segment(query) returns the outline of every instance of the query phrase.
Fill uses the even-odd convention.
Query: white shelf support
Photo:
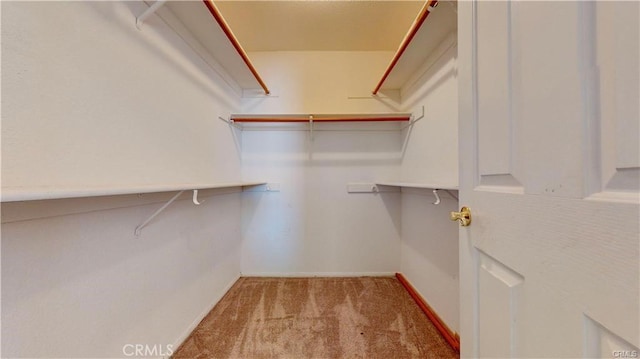
[[[237,129],[242,130],[242,127],[236,124],[233,119],[227,119],[221,116],[218,116],[218,120],[219,119],[224,122],[228,124],[228,125]]]
[[[193,190],[193,195],[192,200],[195,205],[199,205],[203,203],[205,201],[198,201],[198,190],[196,189]]]
[[[347,193],[380,193],[393,192],[397,193],[400,192],[400,187],[382,185],[378,186],[377,184],[373,183],[347,183]]]
[[[163,211],[181,195],[185,191],[183,190],[181,191],[180,191],[175,195],[166,203],[155,212],[141,224],[137,226],[134,233],[137,238],[140,234],[142,229],[158,215]],[[197,198],[197,193],[198,192],[194,191],[194,202]]]
[[[281,184],[279,183],[275,183],[269,182],[271,183],[267,183],[259,185],[251,186],[247,186],[243,188],[243,192],[280,192]]]
[[[422,107],[422,112],[420,116],[414,119],[412,114],[412,119],[410,120],[408,124],[401,128],[401,130],[403,130],[408,127],[412,126],[417,122],[421,120],[425,117],[425,108],[423,104]]]
[[[441,200],[438,193],[438,189],[433,189],[432,193],[433,193],[435,197],[435,201],[432,203],[435,205],[437,205],[441,203]]]
[[[136,18],[136,26],[138,30],[141,30],[143,24],[146,19],[153,14],[161,7],[164,5],[167,0],[157,0],[147,9],[140,15]]]
[[[310,138],[312,142],[314,138],[313,135],[313,116],[311,115],[309,115],[310,132]]]

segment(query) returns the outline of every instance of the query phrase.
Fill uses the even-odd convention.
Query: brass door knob
[[[461,226],[469,226],[471,223],[471,213],[469,208],[467,207],[462,207],[460,211],[461,212],[454,212],[456,211],[450,213],[450,219],[453,221],[459,221]]]

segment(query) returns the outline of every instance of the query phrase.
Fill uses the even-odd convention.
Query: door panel
[[[585,353],[584,358],[606,358],[611,356],[621,358],[631,358],[638,357],[638,352],[636,347],[613,333],[599,323],[585,315]]]
[[[459,2],[460,160],[460,204],[472,208],[472,225],[460,229],[461,350],[464,357],[614,357],[617,350],[632,351],[640,347],[639,312],[640,292],[640,196],[638,192],[639,95],[638,88],[638,33],[639,13],[638,3],[606,2]]]
[[[487,186],[502,187],[520,186],[513,173],[512,125],[511,107],[503,98],[509,98],[512,91],[510,48],[510,4],[506,2],[492,2],[478,10],[477,19],[478,23],[483,25],[477,35],[477,52],[478,120],[480,184]]]
[[[598,3],[591,5],[595,12],[593,20],[596,24],[597,30],[593,37],[596,38],[595,68],[596,88],[594,102],[600,106],[594,106],[593,125],[589,129],[592,137],[596,139],[592,144],[598,172],[592,175],[591,181],[595,184],[590,191],[598,198],[625,199],[633,201],[639,189],[640,181],[640,153],[637,135],[640,131],[640,126],[637,120],[640,116],[638,101],[640,97],[640,69],[637,56],[627,55],[640,52],[640,25],[637,18],[640,11],[640,3],[636,2],[605,4]]]
[[[486,335],[480,336],[480,356],[494,358],[518,357],[517,339],[521,332],[518,327],[522,318],[519,312],[521,292],[524,278],[500,262],[478,250],[477,253],[479,266],[478,270],[479,306],[479,330]],[[503,340],[510,337],[509,341]]]
[[[579,29],[581,3],[573,1],[555,2],[550,6],[543,6],[535,2],[513,2],[512,20],[518,36],[514,41],[513,51],[518,54],[520,65],[519,73],[520,91],[516,94],[518,105],[514,112],[520,127],[521,142],[523,156],[519,159],[525,166],[525,192],[531,194],[542,194],[578,198],[583,195],[582,186],[581,137],[583,116],[581,87],[583,70],[579,65],[582,58],[582,38]]]

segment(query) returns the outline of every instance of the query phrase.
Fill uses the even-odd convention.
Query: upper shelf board
[[[374,184],[381,186],[391,186],[395,187],[414,188],[436,189],[443,190],[458,190],[458,186],[450,184],[421,183],[399,182],[377,182]]]
[[[455,11],[456,5],[455,1],[448,1],[442,0],[437,2],[437,6],[432,9],[424,21],[418,26],[412,26],[405,38],[408,42],[403,41],[383,76],[378,85],[380,91],[389,90],[397,90],[403,87],[428,59],[449,34],[457,32],[457,15]],[[416,20],[418,20],[423,13],[421,13]],[[425,11],[428,5],[425,5]],[[374,90],[374,94],[378,91]]]
[[[3,187],[1,191],[1,202],[9,202],[74,198],[136,194],[179,191],[188,190],[197,190],[223,188],[257,186],[266,184],[266,182],[229,182],[227,183],[191,184],[161,185],[133,186],[98,186],[74,187]]]
[[[201,1],[166,1],[162,7],[156,11],[157,15],[170,24],[173,17],[177,19],[200,43],[206,50],[234,80],[240,88],[248,90],[261,89],[268,95],[269,91],[244,51],[220,14],[211,0]]]
[[[279,114],[269,115],[249,115],[235,114],[230,116],[231,121],[239,123],[277,123],[282,122],[286,123],[297,122],[308,122],[313,121],[314,123],[321,122],[395,122],[410,121],[411,117],[411,113],[391,113],[389,114],[351,114],[347,115],[343,114],[291,114],[283,115]]]

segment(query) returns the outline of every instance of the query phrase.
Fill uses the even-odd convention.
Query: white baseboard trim
[[[231,288],[240,278],[242,274],[238,274],[224,289],[220,295],[216,296],[210,305],[196,318],[178,338],[173,345],[173,352],[177,351],[180,346],[189,336],[198,325],[204,318],[215,306]],[[172,356],[165,356],[164,359],[170,359]]]
[[[378,277],[394,277],[396,272],[244,272],[240,274],[243,277],[293,277],[297,278],[302,277],[361,277],[365,276]]]

